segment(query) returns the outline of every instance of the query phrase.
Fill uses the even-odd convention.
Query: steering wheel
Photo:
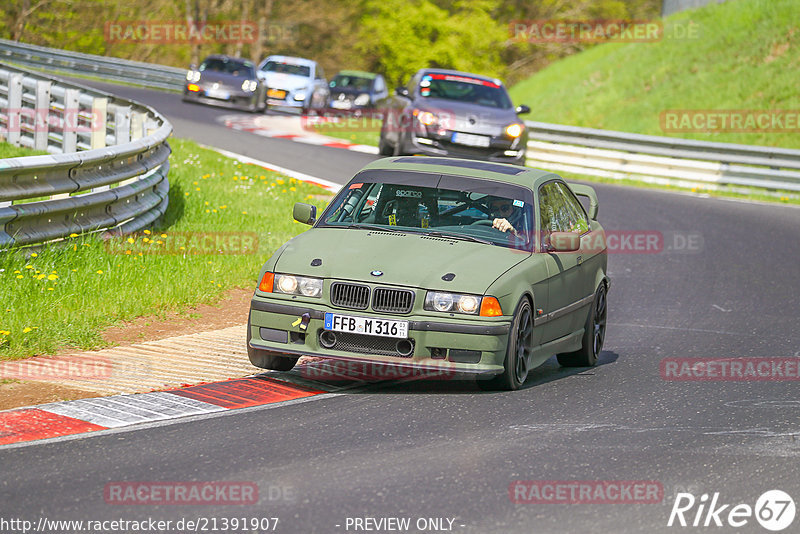
[[[489,226],[493,226],[494,222],[493,220],[485,219],[480,219],[470,223],[470,226],[474,225]]]

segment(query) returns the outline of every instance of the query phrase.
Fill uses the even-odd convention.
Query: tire
[[[292,357],[278,356],[271,354],[266,351],[255,349],[250,346],[251,334],[251,326],[248,321],[247,332],[247,350],[250,361],[255,367],[278,371],[288,371],[292,369],[298,361],[299,357]]]
[[[605,284],[601,283],[596,292],[587,316],[581,348],[576,351],[557,355],[558,363],[564,367],[592,367],[596,364],[603,345],[606,330],[607,310],[607,292]]]
[[[480,388],[486,390],[503,390],[510,391],[517,390],[524,383],[527,378],[529,370],[527,366],[532,347],[533,323],[532,307],[530,301],[524,297],[517,306],[511,328],[504,364],[504,369],[503,373],[489,380],[478,380],[477,383]]]

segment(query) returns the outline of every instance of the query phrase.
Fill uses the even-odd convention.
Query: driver
[[[487,206],[491,217],[493,217],[492,224],[492,228],[498,229],[502,232],[510,231],[516,235],[517,231],[516,226],[521,226],[523,214],[523,209],[516,209],[511,199],[496,197],[491,197]]]

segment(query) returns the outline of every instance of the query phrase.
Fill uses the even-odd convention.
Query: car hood
[[[432,98],[419,98],[415,102],[417,108],[422,110],[429,111],[448,121],[444,126],[450,130],[497,136],[510,124],[522,122],[517,115],[514,108],[504,109],[494,108],[456,101]]]
[[[265,81],[267,87],[286,90],[290,91],[307,87],[307,86],[311,85],[312,80],[308,77],[282,73],[259,71],[259,78]]]
[[[496,279],[519,262],[529,257],[531,253],[490,245],[421,235],[351,229],[318,228],[303,233],[290,241],[277,261],[274,271],[282,273],[368,282],[374,284],[398,285],[479,294],[483,294]],[[451,282],[442,281],[442,276],[449,273],[456,274]],[[316,259],[323,260],[320,266],[312,267],[311,262]],[[372,276],[372,271],[382,271],[382,276]]]

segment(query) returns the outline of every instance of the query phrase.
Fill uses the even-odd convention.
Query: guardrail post
[[[6,111],[7,119],[7,127],[8,129],[6,139],[7,142],[16,146],[20,146],[21,128],[21,112],[23,87],[22,85],[23,75],[19,73],[9,75],[8,86],[8,93],[7,97],[8,107]]]
[[[61,153],[77,152],[77,133],[79,126],[79,103],[80,91],[77,89],[66,89],[64,100],[63,133]]]
[[[136,140],[146,136],[145,129],[145,114],[140,112],[132,112],[131,117],[131,140]]]
[[[106,147],[106,121],[107,115],[108,99],[104,97],[98,97],[93,99],[91,125],[91,149],[102,148]]]
[[[48,138],[50,107],[50,91],[52,82],[45,80],[38,80],[36,86],[34,117],[34,127],[33,148],[36,150],[47,150],[49,138]]]
[[[115,113],[115,133],[116,145],[124,144],[130,142],[131,136],[131,108],[118,106]]]

